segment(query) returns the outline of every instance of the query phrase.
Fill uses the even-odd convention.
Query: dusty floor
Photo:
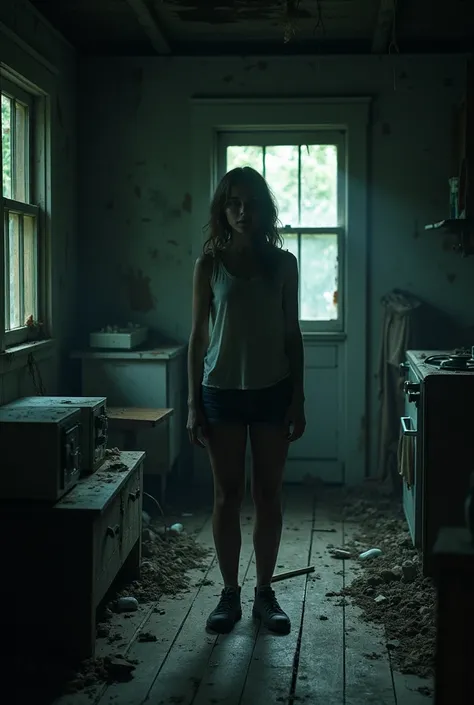
[[[225,702],[229,705],[258,705],[262,703],[306,703],[326,705],[429,705],[432,701],[432,662],[434,650],[434,591],[431,583],[420,576],[417,555],[411,545],[399,507],[375,491],[326,492],[309,488],[285,491],[284,533],[276,572],[314,565],[315,573],[274,584],[281,603],[292,619],[293,629],[288,637],[275,637],[262,630],[250,619],[255,569],[251,538],[253,510],[245,508],[242,519],[243,541],[241,572],[244,616],[232,634],[223,637],[204,632],[205,618],[215,605],[220,589],[220,577],[212,545],[212,533],[208,511],[181,517],[186,534],[165,534],[159,520],[144,529],[142,580],[116,596],[137,598],[138,610],[120,613],[115,600],[110,603],[98,628],[97,658],[72,675],[65,694],[54,705],[140,705],[146,701],[154,705],[207,705]],[[357,558],[360,552],[377,546],[383,554],[365,562]],[[345,549],[351,557],[340,558],[337,549]]]

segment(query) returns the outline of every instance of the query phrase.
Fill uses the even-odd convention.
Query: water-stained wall
[[[424,224],[447,216],[448,178],[451,174],[453,108],[463,91],[464,65],[462,57],[395,57],[200,58],[94,59],[80,62],[80,228],[81,324],[84,329],[121,319],[142,322],[170,337],[185,341],[191,324],[192,240],[199,237],[203,224],[193,217],[191,96],[198,95],[230,97],[370,95],[374,97],[371,133],[371,173],[369,290],[369,331],[360,331],[370,339],[369,377],[371,419],[376,416],[376,371],[380,329],[380,297],[394,287],[408,289],[466,323],[473,323],[474,258],[463,259],[443,248],[442,237],[424,232]]]

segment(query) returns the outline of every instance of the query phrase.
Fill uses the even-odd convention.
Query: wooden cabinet
[[[94,474],[82,480],[59,502],[52,506],[40,506],[36,503],[3,503],[0,509],[0,527],[4,568],[0,594],[3,607],[1,622],[14,636],[14,666],[22,671],[45,663],[45,659],[67,664],[94,655],[96,631],[96,610],[119,573],[131,580],[139,576],[141,553],[141,507],[144,452],[123,452],[120,459],[121,468],[109,460]],[[31,640],[34,634],[42,653],[36,654],[31,664],[24,660],[31,657]]]
[[[140,431],[138,438],[140,448],[146,451],[145,472],[151,474],[162,474],[167,472],[179,463],[185,437],[186,359],[186,345],[167,345],[155,348],[126,351],[96,351],[90,350],[73,353],[73,357],[81,359],[82,394],[86,396],[98,394],[107,397],[107,404],[112,407],[173,408],[173,414],[164,428],[150,431]],[[110,438],[109,446],[114,444],[114,439]]]
[[[435,705],[469,705],[473,702],[474,680],[473,664],[474,660],[474,546],[467,528],[442,528],[434,549],[434,575],[438,590],[437,611],[437,641],[435,671]]]

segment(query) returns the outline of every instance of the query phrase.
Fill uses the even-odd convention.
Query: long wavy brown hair
[[[204,253],[214,255],[214,256],[224,249],[231,239],[232,232],[226,217],[226,206],[231,196],[232,188],[236,186],[244,186],[249,189],[260,204],[260,215],[262,226],[260,237],[256,238],[255,245],[259,249],[266,244],[280,249],[284,243],[278,231],[278,210],[274,195],[263,176],[249,166],[236,168],[226,173],[218,185],[211,203],[210,212],[210,219],[205,229],[209,234],[208,238],[204,244]]]

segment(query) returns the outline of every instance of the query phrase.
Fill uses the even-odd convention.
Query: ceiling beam
[[[140,24],[146,33],[153,47],[158,54],[162,55],[171,53],[171,49],[169,44],[159,26],[159,24],[153,13],[144,0],[125,0],[134,12]]]
[[[387,52],[389,48],[392,30],[396,14],[397,0],[379,0],[379,6],[376,24],[374,31],[372,42],[372,53],[382,54]]]

